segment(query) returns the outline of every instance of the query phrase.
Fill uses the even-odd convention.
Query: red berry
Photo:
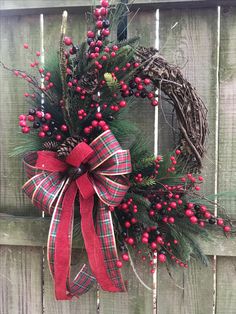
[[[108,10],[104,7],[103,6],[100,10],[100,14],[103,16],[106,16],[108,14]]]
[[[152,242],[151,245],[151,249],[153,249],[153,250],[157,248],[157,244],[154,242]]]
[[[51,120],[52,117],[50,113],[46,113],[44,117],[46,120]]]
[[[163,242],[164,242],[162,237],[161,236],[157,236],[156,241],[158,242],[156,243],[163,244]]]
[[[28,115],[28,118],[27,116],[28,121],[32,121],[31,122],[35,120],[34,116],[32,115]]]
[[[141,65],[137,62],[135,62],[134,65],[135,68],[139,67]]]
[[[99,122],[99,126],[103,128],[106,124],[106,122],[102,120],[100,121]]]
[[[112,55],[110,56],[114,58],[116,55],[117,54],[113,51],[113,53],[112,51],[110,55]]]
[[[108,37],[110,33],[109,29],[103,29],[102,31],[102,35],[106,37],[107,35]]]
[[[66,132],[68,129],[67,125],[63,125],[65,124],[61,125],[61,130],[62,132]]]
[[[173,224],[174,224],[175,220],[174,217],[169,217],[168,219],[168,223]]]
[[[56,140],[59,141],[63,140],[62,139],[62,136],[59,134],[56,135]]]
[[[165,263],[166,261],[166,256],[163,254],[159,254],[158,257],[158,259],[161,263]]]
[[[143,237],[141,241],[142,241],[143,244],[147,244],[148,242],[148,238],[147,237]]]
[[[125,261],[129,261],[129,255],[126,253],[125,253],[122,255],[122,259]]]
[[[125,222],[125,227],[128,228],[132,227],[131,226],[130,222],[128,221]]]
[[[112,47],[113,51],[118,51],[119,49],[117,45],[115,45]]]
[[[170,207],[175,209],[177,206],[176,202],[171,202],[169,205]]]
[[[99,20],[96,22],[96,26],[100,29],[103,28],[103,21]]]
[[[38,135],[40,138],[44,138],[46,136],[45,132],[41,131],[38,133]]]
[[[25,134],[30,132],[30,127],[26,126],[22,128],[22,133],[26,133]]]
[[[45,124],[45,125],[42,126],[42,130],[45,132],[47,132],[49,130],[49,126]]]
[[[191,216],[189,219],[192,224],[196,224],[198,222],[198,218],[195,216]]]
[[[210,219],[212,216],[210,212],[206,211],[204,214],[204,216],[206,219]]]
[[[198,179],[199,181],[203,181],[205,179],[201,176],[199,176]]]
[[[26,49],[30,48],[28,47],[30,46],[26,43],[24,43],[23,47]]]
[[[95,129],[98,125],[98,121],[97,120],[93,120],[91,124]]]
[[[85,135],[86,134],[90,134],[91,131],[89,127],[85,127],[84,130]]]
[[[72,43],[72,39],[71,38],[66,36],[65,38],[64,36],[64,41],[65,45],[70,46]]]
[[[126,101],[123,100],[119,102],[119,106],[123,108],[124,106],[125,108],[127,104]]]
[[[20,120],[19,122],[19,126],[24,127],[28,126],[27,125],[25,120]]]
[[[95,114],[95,116],[97,120],[101,120],[102,118],[102,113],[98,112]]]
[[[94,38],[95,36],[94,32],[92,31],[88,31],[87,33],[87,37],[90,38]]]
[[[128,244],[133,245],[134,243],[134,239],[132,238],[128,238],[128,241],[127,239]]]
[[[181,152],[178,148],[175,152],[177,156],[178,155],[182,153]]]
[[[217,221],[217,225],[222,226],[224,225],[224,220],[222,218],[218,218]]]
[[[41,55],[40,51],[36,51],[36,56],[40,56]]]
[[[157,100],[153,100],[151,103],[152,106],[157,106],[158,105],[158,101]]]
[[[231,227],[227,225],[228,226],[224,226],[223,230],[225,231],[223,232],[230,232],[231,231]]]
[[[117,262],[116,260],[116,264],[117,268],[122,268],[123,264],[119,259]]]
[[[188,217],[190,217],[194,215],[193,211],[189,209],[188,208],[185,212],[185,215]]]
[[[101,0],[100,2],[101,6],[106,8],[107,6],[108,8],[109,4],[108,0]]]
[[[42,111],[38,111],[37,110],[36,115],[38,118],[42,118],[44,115]]]
[[[145,85],[149,85],[151,82],[151,80],[147,78],[145,80],[144,78],[144,83]]]

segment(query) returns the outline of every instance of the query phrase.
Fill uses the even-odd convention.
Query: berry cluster
[[[49,138],[54,137],[57,141],[61,141],[64,137],[64,133],[65,135],[68,131],[68,127],[65,124],[59,125],[56,121],[52,119],[52,115],[48,112],[44,112],[43,108],[37,109],[35,108],[31,108],[26,116],[24,113],[19,116],[19,125],[22,129],[22,133],[29,133],[34,130],[35,131],[37,131],[38,137],[43,138]]]

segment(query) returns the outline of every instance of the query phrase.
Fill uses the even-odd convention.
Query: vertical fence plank
[[[236,304],[236,257],[217,257],[217,290],[216,301],[217,299],[216,308],[216,314],[235,314]]]
[[[220,97],[219,120],[219,162],[218,181],[219,191],[235,191],[236,185],[236,180],[235,178],[236,166],[235,160],[236,148],[236,76],[235,72],[236,68],[236,8],[221,7],[221,12],[220,52]],[[236,257],[217,257],[217,293],[216,314],[231,314],[235,313],[236,303]],[[236,218],[236,199],[235,196],[231,198],[222,197],[221,202],[226,208],[227,213],[234,219]]]
[[[28,105],[24,97],[24,93],[28,90],[28,84],[22,79],[15,77],[9,72],[0,67],[0,77],[1,81],[0,90],[0,123],[1,127],[0,148],[0,165],[1,179],[0,192],[1,198],[0,202],[1,212],[14,213],[20,215],[38,215],[38,210],[32,210],[31,202],[22,194],[21,187],[25,178],[22,167],[21,158],[17,157],[9,158],[9,154],[12,152],[13,148],[19,145],[18,140],[19,135],[18,118],[19,114],[28,112]],[[34,52],[40,48],[40,38],[39,15],[33,16],[21,16],[1,17],[0,22],[0,35],[1,45],[0,49],[1,61],[12,68],[25,70],[31,72],[30,64],[35,58]],[[29,44],[30,49],[27,50],[23,48],[24,41]]]
[[[42,249],[28,247],[0,246],[0,313],[5,314],[16,314],[20,313],[29,314],[42,314],[42,261]]]
[[[213,303],[213,266],[212,259],[210,259],[210,264],[208,268],[193,260],[188,270],[184,269],[175,269],[170,271],[172,279],[165,269],[165,266],[161,267],[158,273],[157,298],[157,314],[173,314],[171,313],[179,314],[208,314],[212,313]]]
[[[126,279],[127,277],[128,287],[128,293],[113,294],[100,291],[100,314],[116,314],[120,313],[129,314],[150,314],[153,310],[152,292],[144,288],[137,279],[132,270],[130,267],[124,270]],[[156,24],[156,20],[155,11],[139,11],[138,14],[132,14],[129,19],[128,26],[128,37],[130,38],[134,36],[140,36],[140,44],[147,46],[155,46],[156,30],[155,28]],[[151,106],[147,109],[147,104],[142,103],[139,99],[136,106],[128,118],[133,120],[146,135],[149,141],[151,150],[153,149],[154,131],[154,110]],[[152,277],[149,272],[145,270],[140,260],[137,266],[139,274],[148,286],[152,287]]]
[[[22,80],[18,78],[14,78],[12,74],[0,68],[0,123],[1,127],[0,148],[0,173],[1,177],[0,192],[0,211],[8,214],[37,216],[41,214],[36,209],[32,209],[31,203],[23,194],[21,190],[21,186],[25,178],[20,158],[9,158],[9,155],[13,148],[18,145],[19,128],[18,127],[18,114],[27,112],[28,106],[24,98],[24,93],[29,90],[27,84]],[[0,292],[1,298],[0,313],[33,313],[38,314],[42,313],[42,249],[38,248],[6,246],[0,246]],[[18,69],[25,69],[30,71],[30,63],[35,58],[34,51],[38,50],[40,46],[39,15],[33,15],[29,16],[21,16],[1,17],[0,22],[0,37],[1,45],[0,49],[1,61],[10,67]],[[26,51],[23,47],[24,42],[29,43],[30,49]]]
[[[236,181],[235,177],[236,167],[235,157],[236,151],[236,105],[235,107],[236,99],[236,53],[235,55],[236,47],[236,8],[226,8],[222,7],[221,12],[220,54],[220,97],[219,120],[219,180],[218,184],[220,192],[227,191],[236,191]],[[236,218],[236,196],[229,198],[230,197],[222,198],[222,203],[227,207],[227,212],[232,218]]]
[[[160,10],[160,53],[164,55],[168,61],[177,64],[182,70],[187,79],[196,87],[200,95],[208,107],[209,112],[208,117],[211,133],[208,140],[204,174],[208,185],[204,190],[208,193],[214,193],[215,159],[215,130],[217,85],[216,81],[217,73],[217,7],[212,9],[174,10]],[[157,300],[158,313],[174,313],[178,314],[187,313],[203,314],[212,312],[213,304],[213,266],[211,258],[211,266],[207,269],[202,267],[197,263],[191,261],[189,271],[176,270],[175,274],[185,290],[178,288],[168,276],[164,269],[160,269],[158,274],[157,293],[158,293]],[[159,130],[159,134],[160,152],[165,151],[170,148],[169,139],[171,135],[172,131],[163,118],[163,113],[171,114],[171,108],[165,108],[166,104],[163,101],[163,107],[160,111]],[[167,302],[163,303],[167,293],[171,298],[171,302]],[[206,291],[208,296],[207,301],[203,301]],[[170,122],[170,117],[166,117]]]

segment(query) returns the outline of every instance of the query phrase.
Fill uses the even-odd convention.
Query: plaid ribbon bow
[[[80,295],[88,291],[97,279],[103,290],[114,292],[125,290],[121,274],[115,263],[118,258],[111,215],[106,206],[118,206],[123,199],[129,187],[127,180],[124,175],[131,172],[131,161],[129,151],[123,150],[113,134],[109,130],[104,132],[89,145],[83,142],[78,144],[67,157],[65,162],[58,159],[55,152],[47,151],[30,152],[25,155],[24,160],[25,171],[29,179],[23,186],[23,190],[32,201],[35,206],[52,215],[47,247],[49,267],[55,283],[55,295],[58,300],[67,300]],[[73,281],[70,281],[70,262],[74,213],[74,204],[77,194],[79,194],[82,233],[91,271],[88,266],[84,265]],[[97,215],[97,233],[95,229],[93,219],[94,193],[99,197],[99,209]]]

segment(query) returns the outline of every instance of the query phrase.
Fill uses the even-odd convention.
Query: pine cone
[[[79,139],[75,137],[68,137],[58,148],[57,150],[58,158],[64,160],[69,154],[73,149],[79,142]]]
[[[56,151],[57,151],[58,147],[59,147],[59,143],[55,141],[51,140],[49,141],[47,141],[43,143],[42,148],[43,150]]]

